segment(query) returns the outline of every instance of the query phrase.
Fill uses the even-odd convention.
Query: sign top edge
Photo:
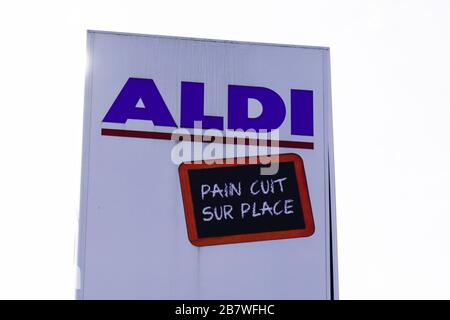
[[[279,47],[286,47],[318,50],[329,51],[331,48],[324,46],[297,45],[291,44],[270,43],[262,42],[241,41],[233,40],[224,40],[218,39],[198,38],[192,37],[172,36],[164,35],[144,34],[138,33],[118,32],[114,31],[94,30],[88,29],[86,34],[100,34],[109,35],[128,36],[132,36],[153,38],[157,38],[179,40],[195,41],[206,42],[212,42],[229,44],[248,45],[272,46]]]

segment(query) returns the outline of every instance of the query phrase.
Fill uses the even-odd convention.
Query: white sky
[[[80,177],[84,75],[86,64],[86,29],[91,29],[236,40],[331,46],[331,59],[335,139],[340,291],[341,299],[376,298],[450,298],[450,190],[450,1],[375,0],[335,1],[192,1],[92,1],[2,1],[0,5],[0,107],[2,119],[0,126],[0,298],[75,298],[75,254]]]

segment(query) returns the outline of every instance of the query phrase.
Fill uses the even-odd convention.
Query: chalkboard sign
[[[184,163],[180,165],[179,172],[189,240],[193,245],[200,246],[243,242],[269,240],[302,237],[308,237],[314,233],[314,224],[303,161],[297,154],[283,154],[278,157],[278,171],[272,175],[261,175],[261,169],[267,165],[261,163],[258,157],[250,157],[223,161],[223,164],[191,163]]]

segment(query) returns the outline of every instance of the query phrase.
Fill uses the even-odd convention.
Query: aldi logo
[[[194,128],[195,122],[201,122],[203,129],[213,129],[224,130],[224,117],[220,115],[204,115],[204,83],[181,82],[181,90],[180,119],[175,120],[169,110],[153,79],[129,78],[108,111],[102,122],[121,123],[126,123],[128,119],[150,121],[157,126],[177,128]],[[285,120],[286,112],[286,105],[282,98],[273,90],[263,87],[235,85],[228,85],[228,107],[226,111],[228,120],[225,127],[230,130],[253,130],[257,132],[261,130],[269,131],[279,128]],[[291,124],[291,135],[313,136],[314,132],[313,123],[313,91],[309,90],[292,89],[290,98]],[[262,111],[258,117],[253,118],[249,117],[248,103],[249,99],[255,99],[262,105]],[[137,107],[138,102],[142,103],[143,107]]]

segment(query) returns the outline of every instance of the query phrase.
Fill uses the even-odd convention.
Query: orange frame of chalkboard
[[[196,246],[207,246],[225,244],[248,242],[293,238],[308,237],[314,234],[315,228],[309,193],[303,159],[297,154],[290,153],[286,154],[279,154],[277,162],[281,163],[286,162],[292,162],[294,164],[299,192],[299,197],[304,216],[305,228],[299,229],[242,234],[213,237],[198,237],[197,229],[188,172],[190,170],[199,170],[209,168],[218,168],[234,166],[243,166],[251,164],[263,164],[259,159],[265,156],[255,157],[227,158],[222,160],[223,164],[200,162],[182,163],[179,167],[179,172],[183,202],[186,220],[188,237],[191,243]],[[231,161],[232,159],[234,163],[226,163]]]

